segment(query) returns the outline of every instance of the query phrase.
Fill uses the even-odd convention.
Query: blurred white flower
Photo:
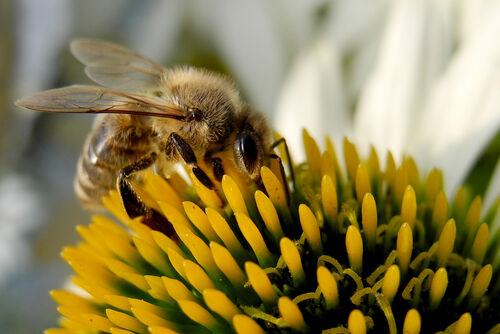
[[[60,51],[71,33],[71,25],[73,10],[72,2],[61,0],[20,0],[19,5],[17,25],[17,51],[19,56],[16,60],[15,72],[13,76],[16,83],[19,95],[35,92],[51,86],[58,69],[57,59]],[[25,113],[33,117],[33,113]]]
[[[426,171],[436,166],[445,170],[445,188],[450,194],[455,191],[483,150],[500,128],[500,45],[497,40],[500,29],[500,1],[407,0],[395,1],[360,1],[338,1],[349,5],[338,5],[334,21],[326,23],[324,29],[295,60],[285,82],[277,107],[276,126],[281,133],[292,140],[291,147],[297,147],[301,127],[305,127],[318,138],[328,133],[337,144],[346,134],[366,151],[372,143],[380,153],[390,149],[398,160],[405,154],[411,154]],[[344,19],[339,26],[339,17],[356,17],[342,12],[357,6],[362,16],[371,9],[377,13],[385,12],[386,17],[379,15],[367,20]],[[493,182],[489,188],[487,198],[496,198],[500,192],[500,184]],[[302,158],[304,152],[295,152]]]
[[[43,212],[37,194],[32,188],[26,179],[12,173],[7,173],[0,180],[0,290],[11,275],[18,271],[26,268],[30,261],[31,257],[31,247],[26,241],[27,234],[34,230],[43,220],[39,213]]]

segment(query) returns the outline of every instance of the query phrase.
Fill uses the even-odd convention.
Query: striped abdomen
[[[156,148],[153,141],[154,137],[151,130],[144,126],[138,117],[126,115],[100,115],[96,120],[92,131],[87,138],[81,155],[78,161],[77,172],[75,178],[75,191],[78,198],[85,207],[92,209],[102,209],[102,197],[107,194],[113,189],[117,189],[117,177],[122,168],[133,163]]]

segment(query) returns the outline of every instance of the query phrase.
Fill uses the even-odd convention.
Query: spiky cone
[[[331,141],[327,140],[325,152],[321,153],[315,141],[304,131],[307,161],[294,167],[295,179],[285,182],[277,165],[261,168],[262,183],[258,185],[245,181],[228,159],[222,159],[227,176],[210,191],[194,178],[191,186],[175,173],[168,180],[146,171],[139,187],[146,204],[161,211],[173,226],[178,236],[177,241],[127,216],[119,196],[115,191],[105,198],[106,206],[121,223],[96,215],[88,227],[79,226],[78,231],[84,240],[77,246],[64,248],[62,256],[76,272],[71,281],[85,291],[84,295],[62,290],[52,291],[62,316],[59,329],[49,329],[45,333],[207,333],[319,332],[325,330],[330,333],[435,333],[499,333],[500,287],[498,258],[499,234],[490,237],[489,232],[498,205],[481,215],[481,199],[470,199],[467,191],[462,187],[451,202],[442,190],[443,178],[441,171],[433,170],[422,180],[415,162],[407,157],[398,168],[389,153],[386,170],[380,170],[377,154],[374,149],[367,160],[361,161],[354,145],[345,139],[343,148],[346,170],[341,170]]]

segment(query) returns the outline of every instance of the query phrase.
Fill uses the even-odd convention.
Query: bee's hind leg
[[[198,166],[197,159],[191,147],[182,137],[175,133],[171,133],[165,147],[166,152],[168,156],[172,154],[172,149],[175,148],[182,158],[186,164],[192,168],[193,173],[196,177],[203,185],[209,189],[213,189],[214,185],[206,173]]]
[[[157,153],[152,152],[129,165],[121,169],[118,179],[118,187],[126,211],[129,217],[132,218],[143,216],[143,223],[154,230],[160,231],[170,237],[176,237],[173,227],[164,216],[155,210],[149,207],[148,208],[137,195],[129,181],[129,177],[133,174],[149,167],[157,160]]]

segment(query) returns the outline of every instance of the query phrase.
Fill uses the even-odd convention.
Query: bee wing
[[[62,88],[54,89],[35,94],[16,101],[16,105],[22,107],[29,109],[46,112],[65,113],[111,113],[128,114],[169,118],[180,120],[185,120],[188,113],[178,107],[166,105],[162,100],[149,96],[138,94],[112,90],[94,86],[75,85]]]
[[[156,88],[161,78],[162,73],[167,70],[164,67],[146,58],[125,47],[112,43],[104,41],[91,39],[78,39],[71,43],[70,48],[74,56],[86,66],[85,71],[89,78],[95,82],[106,87],[117,89],[122,89],[136,91],[150,91]]]

